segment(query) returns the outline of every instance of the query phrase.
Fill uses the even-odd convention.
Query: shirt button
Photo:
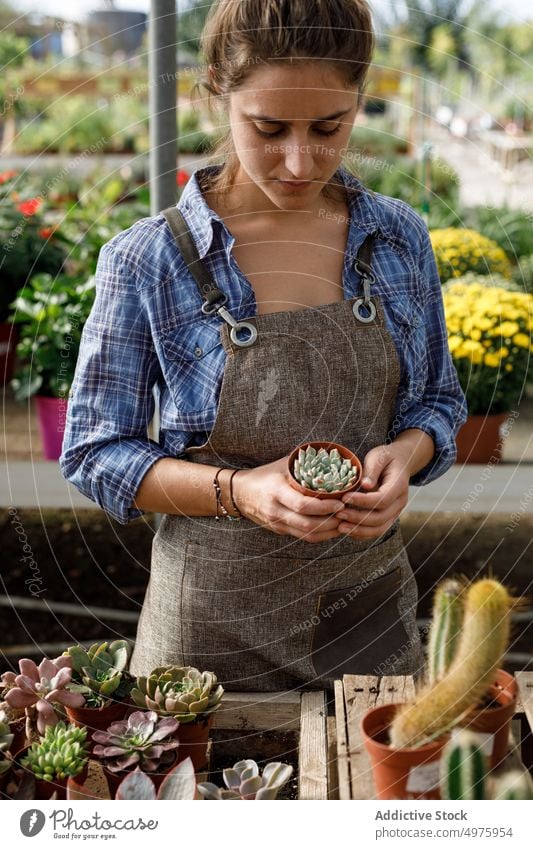
[[[203,355],[203,350],[201,347],[197,346],[194,351],[194,354],[196,358],[201,358]]]

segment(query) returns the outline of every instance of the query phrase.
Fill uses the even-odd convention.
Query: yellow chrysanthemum
[[[512,340],[514,345],[523,348],[529,348],[530,344],[530,338],[524,333],[517,333]]]
[[[490,352],[485,354],[484,359],[484,364],[491,368],[499,368],[501,359],[496,353]]]
[[[502,336],[506,338],[510,338],[519,332],[520,329],[518,323],[511,321],[503,321],[499,327],[499,331]]]

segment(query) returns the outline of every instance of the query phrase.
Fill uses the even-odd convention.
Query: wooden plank
[[[327,734],[327,713],[326,696],[324,691],[302,692],[301,703],[300,742],[299,761],[299,793],[298,798],[302,800],[328,800]]]
[[[328,771],[327,779],[328,785],[328,800],[339,800],[338,776],[337,755],[336,720],[334,716],[327,716],[327,743],[328,759],[327,763]]]
[[[233,692],[225,692],[219,708],[214,715],[213,727],[221,729],[250,730],[278,730],[283,731],[298,730],[300,726],[301,694],[297,692],[274,692],[270,693],[258,692],[243,693]]]
[[[344,697],[343,681],[337,680],[334,685],[335,693],[335,716],[337,747],[338,794],[339,800],[349,800],[351,797],[350,766],[348,753],[346,708]]]
[[[522,708],[520,741],[521,759],[525,767],[529,770],[533,770],[533,672],[517,672],[515,675],[519,689],[519,698]]]
[[[375,793],[370,763],[364,746],[360,725],[363,715],[371,708],[382,704],[406,702],[414,696],[414,684],[411,676],[393,676],[380,678],[372,676],[344,676],[343,684],[347,721],[347,733],[352,799],[375,799]]]

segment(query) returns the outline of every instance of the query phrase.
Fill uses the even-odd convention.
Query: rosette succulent
[[[181,724],[190,723],[203,718],[217,710],[224,691],[221,685],[217,684],[217,676],[212,672],[201,672],[193,667],[183,667],[172,666],[155,668],[149,676],[137,678],[136,685],[130,693],[135,704],[139,707],[155,711],[162,716],[175,716]]]
[[[5,700],[9,706],[19,709],[24,708],[29,719],[33,719],[32,710],[36,712],[36,723],[39,734],[44,735],[47,727],[55,725],[59,719],[55,706],[81,707],[85,701],[82,694],[71,692],[67,689],[72,677],[72,659],[66,655],[52,660],[44,658],[38,666],[31,659],[23,659],[19,661],[20,674],[9,671],[2,674],[2,685],[6,687]]]
[[[96,744],[93,750],[93,755],[99,758],[108,770],[115,772],[127,771],[139,766],[143,772],[165,771],[176,759],[179,742],[177,736],[179,722],[172,717],[160,718],[156,711],[135,711],[126,719],[112,723],[106,731],[95,731],[91,737]]]
[[[261,776],[257,763],[249,759],[240,761],[234,764],[233,768],[223,770],[223,777],[226,789],[218,787],[209,781],[197,784],[198,791],[205,800],[274,800],[281,789],[291,777],[293,770],[292,766],[280,763],[270,763],[266,765]]]
[[[9,722],[5,711],[0,710],[0,776],[9,770],[12,761],[6,757],[14,738],[14,734],[11,733],[9,727]]]
[[[21,761],[21,765],[31,770],[37,779],[48,781],[58,780],[76,776],[83,770],[88,758],[86,738],[88,729],[66,724],[60,720],[55,726],[47,728],[44,737],[38,742],[33,743],[26,756]]]
[[[86,706],[98,708],[107,703],[111,698],[121,700],[129,696],[133,683],[133,679],[126,670],[129,658],[129,646],[125,640],[117,640],[110,643],[93,644],[87,651],[80,645],[70,647],[65,654],[72,658],[73,672],[73,680],[69,687],[69,691],[81,693],[85,698]]]
[[[306,449],[301,448],[294,463],[293,473],[295,478],[302,486],[315,491],[331,492],[344,490],[349,488],[356,482],[358,475],[358,469],[354,467],[349,459],[343,459],[335,447],[328,452],[324,447],[317,450],[309,444]]]

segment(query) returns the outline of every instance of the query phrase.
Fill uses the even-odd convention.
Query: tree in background
[[[200,47],[200,36],[208,14],[214,0],[178,0],[178,23],[179,41],[180,49],[187,53],[198,54]]]

